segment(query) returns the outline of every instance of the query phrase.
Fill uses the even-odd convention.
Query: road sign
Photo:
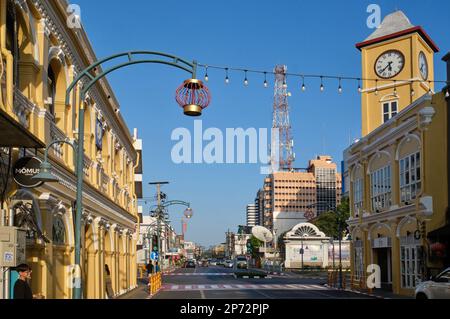
[[[153,260],[157,260],[158,258],[158,253],[157,252],[153,252],[150,254],[150,258]]]

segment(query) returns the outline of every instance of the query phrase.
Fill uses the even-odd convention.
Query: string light
[[[225,82],[227,84],[229,84],[229,83],[228,68],[225,69],[226,73]]]
[[[411,91],[410,92],[411,96],[414,96],[415,95],[415,91],[413,86],[413,82],[409,83],[411,84]]]
[[[321,82],[320,90],[322,93],[325,89],[324,84],[324,79],[334,79],[338,80],[340,89],[338,88],[339,93],[343,92],[342,84],[342,80],[353,80],[358,82],[358,92],[361,93],[363,89],[362,86],[362,81],[376,81],[375,94],[377,96],[379,92],[378,83],[379,79],[373,78],[347,77],[347,76],[316,74],[309,74],[285,73],[286,78],[283,82],[283,86],[287,86],[286,81],[287,76],[301,77],[302,81],[301,90],[306,92],[305,78],[320,78]],[[275,75],[274,71],[255,70],[229,67],[214,66],[202,64],[198,64],[199,67],[205,67],[205,82],[209,81],[209,78],[208,74],[209,68],[220,69],[227,71],[226,72],[225,84],[229,84],[230,79],[228,75],[228,70],[240,71],[244,71],[245,73],[244,85],[248,86],[247,72],[254,73],[264,74],[265,79],[264,82],[264,87],[268,87],[267,79],[266,78],[267,74],[271,74]],[[389,82],[394,83],[394,94],[397,94],[396,82],[399,81],[404,82],[408,82],[412,84],[417,83],[415,82],[422,83],[425,81],[419,79],[415,80],[399,80],[401,79],[393,80],[382,79],[385,82]],[[448,81],[436,80],[428,80],[429,87],[428,94],[432,95],[431,83],[444,83],[448,86]],[[411,95],[416,95],[413,87],[411,90]]]
[[[447,98],[449,98],[450,96],[450,92],[449,94],[450,89],[447,89],[445,96]]]
[[[205,74],[204,78],[207,83],[209,81],[208,72],[208,66],[206,66]]]

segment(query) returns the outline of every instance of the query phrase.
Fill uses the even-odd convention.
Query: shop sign
[[[16,161],[13,167],[13,178],[16,183],[21,186],[27,188],[32,188],[40,186],[44,183],[43,182],[34,180],[31,178],[40,172],[40,165],[42,162],[39,158],[35,157],[23,157]]]

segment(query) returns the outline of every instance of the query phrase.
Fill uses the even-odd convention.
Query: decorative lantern
[[[193,214],[193,210],[191,208],[187,208],[184,212],[184,216],[188,219],[192,218]]]
[[[179,105],[183,108],[185,115],[192,116],[197,116],[201,115],[203,109],[209,105],[211,98],[208,88],[203,84],[203,82],[197,79],[189,79],[184,81],[182,85],[176,90],[176,100]]]

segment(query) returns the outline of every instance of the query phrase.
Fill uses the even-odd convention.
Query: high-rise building
[[[248,204],[247,207],[247,226],[254,226],[258,225],[259,221],[259,217],[258,206],[257,204]]]
[[[290,229],[298,223],[317,216],[321,213],[335,209],[340,202],[342,188],[341,183],[341,174],[337,172],[337,165],[332,162],[331,156],[318,156],[317,158],[309,161],[308,168],[304,171],[295,170],[274,172],[274,173],[266,177],[264,181],[262,210],[263,214],[263,226],[279,233]]]

